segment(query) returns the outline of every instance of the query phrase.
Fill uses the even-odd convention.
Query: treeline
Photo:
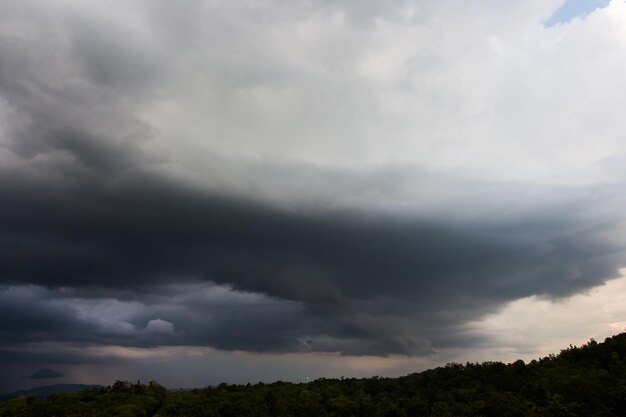
[[[106,387],[87,389],[75,394],[60,393],[54,394],[41,398],[31,395],[8,401],[0,402],[0,417],[108,417],[112,416],[129,417],[142,416],[151,417],[159,411],[169,393],[166,388],[153,381],[148,384],[132,383],[125,381],[116,381],[113,385]]]
[[[249,416],[342,417],[467,416],[626,416],[626,334],[622,333],[598,343],[593,340],[580,347],[571,346],[560,353],[526,363],[520,360],[508,365],[498,362],[453,364],[400,378],[322,379],[300,384],[280,382],[270,384],[226,385],[182,392],[169,392],[154,382],[144,385],[118,381],[110,387],[84,391],[78,394],[59,394],[40,399],[29,397],[0,403],[0,416],[152,416],[157,412],[159,417],[181,416],[242,417]]]

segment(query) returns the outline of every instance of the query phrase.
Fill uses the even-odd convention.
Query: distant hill
[[[42,416],[75,417],[151,416],[168,417],[333,417],[494,416],[546,417],[559,416],[626,416],[626,332],[598,342],[593,340],[580,347],[570,346],[559,353],[525,363],[522,359],[509,364],[498,362],[470,363],[451,363],[446,366],[397,378],[365,378],[319,379],[306,383],[277,382],[240,385],[221,384],[215,387],[171,392],[153,381],[146,385],[118,381],[109,387],[72,394],[51,395],[43,398],[23,397],[0,403],[0,417],[27,417]]]
[[[102,387],[99,385],[75,384],[57,384],[53,385],[44,386],[23,390],[10,393],[0,394],[0,401],[2,401],[17,398],[23,396],[34,395],[38,397],[45,397],[51,394],[60,393],[76,393],[85,389]]]

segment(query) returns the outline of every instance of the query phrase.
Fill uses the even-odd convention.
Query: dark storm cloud
[[[244,346],[247,350],[264,351],[298,350],[297,338],[303,332],[321,332],[324,326],[305,316],[302,307],[296,303],[274,300],[260,295],[239,293],[209,284],[195,284],[190,286],[167,287],[168,295],[135,295],[134,300],[121,301],[114,298],[81,298],[77,292],[65,290],[47,290],[40,287],[13,287],[0,291],[0,314],[3,318],[0,328],[0,334],[7,350],[15,343],[45,342],[50,340],[66,343],[84,343],[150,347],[168,345],[182,345],[211,346],[223,349],[240,349]],[[100,296],[109,294],[106,288],[100,288]]]
[[[47,301],[45,295],[38,291],[17,291],[9,289],[0,290],[0,314],[3,318],[0,328],[0,333],[4,342],[14,342],[43,341],[52,334],[80,334],[80,330],[87,330],[79,325],[74,316],[74,311],[63,306],[51,305]]]
[[[12,176],[7,173],[0,178],[0,193],[3,203],[0,270],[5,285],[34,284],[50,287],[74,287],[127,288],[136,292],[178,281],[204,280],[234,286],[235,290],[258,292],[280,299],[303,303],[305,311],[259,310],[221,305],[214,315],[213,331],[203,319],[203,306],[191,304],[180,312],[144,318],[144,322],[159,317],[185,329],[168,343],[206,344],[227,349],[277,350],[294,349],[299,336],[328,335],[345,341],[329,344],[335,348],[344,344],[348,353],[418,353],[424,350],[424,339],[436,338],[436,330],[471,320],[507,301],[535,294],[565,296],[588,288],[616,275],[621,259],[620,245],[603,237],[607,225],[579,228],[577,214],[561,211],[514,222],[484,219],[476,224],[447,223],[443,220],[401,219],[355,212],[299,213],[189,187],[155,175],[141,174],[75,176],[72,181],[57,183]],[[122,339],[141,346],[164,343],[160,335],[107,336],[91,330],[92,340],[118,342]],[[62,318],[72,314],[55,305],[61,317],[46,313],[40,327],[55,335],[55,324],[69,328],[73,322]],[[308,349],[325,349],[323,344],[307,344]],[[344,340],[360,341],[360,348]],[[36,326],[30,321],[23,327]]]
[[[4,283],[32,283],[51,286],[83,286],[87,285],[140,287],[166,282],[174,277],[205,279],[232,285],[239,289],[263,292],[282,298],[308,302],[317,307],[341,308],[346,306],[345,296],[365,299],[385,295],[428,303],[434,295],[483,296],[496,299],[510,299],[531,294],[565,295],[599,283],[615,273],[614,253],[620,246],[603,239],[603,224],[581,228],[575,213],[550,213],[512,223],[483,219],[474,224],[447,224],[445,220],[397,219],[349,212],[301,214],[227,196],[216,195],[162,178],[145,174],[123,175],[83,175],[79,172],[64,184],[16,177],[5,171],[0,178],[0,192],[4,206],[0,225],[4,232],[0,239],[3,254],[0,265]]]
[[[590,199],[604,189],[543,188],[539,196],[556,194],[556,203],[538,210],[527,207],[519,185],[467,181],[465,188],[445,189],[440,193],[471,195],[459,200],[455,210],[480,214],[454,217],[443,211],[426,215],[406,209],[400,216],[373,209],[304,207],[292,208],[260,201],[263,195],[243,196],[167,175],[167,156],[154,156],[140,147],[152,134],[151,128],[139,115],[143,103],[158,92],[158,82],[168,71],[156,65],[154,45],[106,20],[92,22],[87,14],[67,17],[64,25],[49,25],[44,14],[24,32],[0,36],[0,110],[8,115],[0,141],[0,282],[6,286],[0,310],[4,319],[0,327],[4,341],[15,343],[46,341],[81,342],[143,346],[188,344],[257,351],[317,350],[361,354],[424,354],[439,346],[468,343],[462,336],[450,337],[460,325],[513,300],[535,294],[557,297],[580,292],[615,276],[623,263],[622,242],[609,236],[618,223],[616,212],[596,208],[611,199]],[[170,285],[196,283],[219,283],[233,288],[234,292],[263,294],[265,298],[251,303],[209,300],[159,301],[159,292]],[[124,317],[102,321],[84,309],[120,291],[129,293],[138,306],[120,301],[115,311]],[[363,185],[363,172],[340,172],[343,183]],[[367,174],[367,182],[393,183],[384,170]],[[514,195],[495,212],[490,199]],[[68,288],[78,292],[75,298],[56,293]],[[466,191],[468,187],[496,189],[490,193]],[[315,177],[333,178],[320,167]],[[289,168],[282,175],[290,178]]]

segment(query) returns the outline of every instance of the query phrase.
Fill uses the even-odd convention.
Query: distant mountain
[[[12,393],[0,394],[0,401],[12,399],[22,396],[34,395],[40,397],[44,397],[56,393],[75,393],[88,388],[98,388],[102,386],[98,385],[74,384],[56,384],[54,385],[43,386],[30,389],[17,391]]]

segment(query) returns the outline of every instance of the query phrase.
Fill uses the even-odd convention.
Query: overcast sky
[[[0,0],[0,374],[0,392],[58,382],[111,384],[115,379],[156,379],[167,387],[344,376],[402,375],[453,361],[530,359],[622,331],[626,324],[625,232],[626,152],[626,4],[623,0],[415,1],[198,0],[183,2],[160,1]]]

